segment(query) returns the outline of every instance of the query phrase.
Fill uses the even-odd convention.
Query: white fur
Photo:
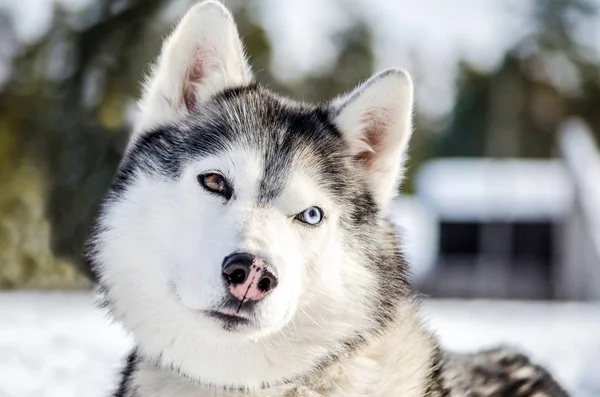
[[[412,80],[406,71],[399,69],[389,69],[374,76],[349,94],[337,99],[334,103],[334,108],[340,109],[335,121],[344,134],[356,156],[360,158],[366,157],[371,160],[365,164],[370,182],[377,201],[382,207],[386,207],[396,193],[402,173],[402,166],[412,130],[413,92]]]

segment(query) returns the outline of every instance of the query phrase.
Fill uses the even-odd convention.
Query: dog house
[[[560,160],[484,159],[449,158],[430,161],[419,170],[416,180],[416,192],[419,199],[437,218],[439,227],[436,266],[420,286],[424,291],[435,296],[460,297],[516,298],[552,298],[555,269],[561,264],[560,230],[572,204],[572,188],[567,172]]]

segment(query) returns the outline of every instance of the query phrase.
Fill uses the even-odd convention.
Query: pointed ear
[[[158,125],[178,120],[187,115],[214,94],[227,88],[252,83],[252,73],[244,55],[243,47],[232,15],[220,2],[208,1],[197,4],[189,10],[172,33],[165,41],[160,55],[147,82],[139,106],[141,113],[135,127],[135,131],[143,131]]]
[[[366,171],[369,183],[378,204],[385,208],[396,192],[402,175],[405,154],[412,131],[413,87],[409,73],[399,69],[390,69],[373,76],[365,83],[346,96],[337,99],[333,102],[334,122],[341,131],[350,147],[351,154]]]

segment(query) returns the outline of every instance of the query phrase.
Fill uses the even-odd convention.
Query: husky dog
[[[137,340],[114,396],[125,397],[280,396],[563,396],[567,395],[548,373],[519,354],[501,348],[467,356],[445,353],[420,321],[417,295],[407,280],[407,265],[399,248],[398,236],[385,214],[396,191],[412,129],[413,85],[407,72],[395,68],[376,75],[355,90],[325,105],[317,106],[284,99],[255,83],[231,14],[219,3],[210,1],[193,6],[166,41],[140,101],[140,115],[115,180],[101,208],[85,253],[98,277],[103,298],[115,318],[124,324]]]

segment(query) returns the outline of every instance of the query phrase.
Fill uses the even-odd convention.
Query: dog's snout
[[[269,291],[273,290],[277,286],[278,280],[275,274],[267,265],[263,259],[248,253],[235,253],[225,258],[223,262],[222,274],[231,295],[235,298],[241,301],[253,300],[256,301],[263,299]]]

